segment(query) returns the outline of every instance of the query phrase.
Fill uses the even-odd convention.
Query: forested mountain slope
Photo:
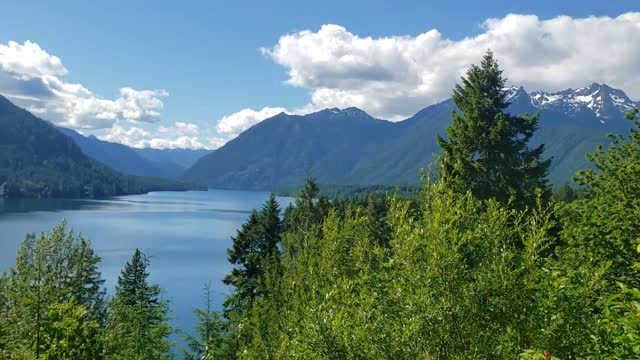
[[[142,193],[155,190],[186,190],[192,186],[171,181],[128,176],[124,175],[85,155],[74,141],[49,123],[38,118],[29,112],[16,106],[0,95],[0,170],[0,197],[98,197]]]
[[[455,107],[451,99],[423,109],[408,119],[396,123],[375,119],[357,108],[329,109],[303,116],[279,114],[252,127],[224,146],[199,160],[186,173],[186,179],[219,188],[271,190],[301,184],[307,176],[315,176],[320,183],[357,185],[418,183],[419,169],[428,166],[433,160],[432,154],[440,152],[435,140],[437,134],[444,135]],[[533,144],[545,143],[546,149],[545,156],[554,158],[549,176],[552,183],[558,184],[570,181],[576,170],[588,166],[584,155],[595,150],[597,144],[606,144],[608,132],[626,132],[631,125],[623,115],[637,104],[629,99],[621,90],[613,89],[603,84],[593,84],[584,88],[553,93],[533,92],[528,94],[522,87],[505,89],[511,104],[508,111],[515,114],[540,112],[540,127],[532,140]]]

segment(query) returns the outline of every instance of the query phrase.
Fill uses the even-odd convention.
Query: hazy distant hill
[[[165,149],[143,148],[131,148],[137,153],[145,159],[170,167],[171,166],[179,166],[183,171],[189,168],[198,160],[205,155],[209,154],[212,150],[198,149],[200,150],[186,149]]]
[[[206,150],[176,149],[153,149],[149,148],[141,149],[129,147],[124,145],[101,140],[92,135],[85,136],[73,130],[65,128],[58,128],[63,132],[74,139],[84,153],[89,156],[123,173],[131,175],[155,177],[171,179],[178,179],[182,177],[185,170],[191,166],[195,161],[210,152]]]
[[[415,183],[419,180],[418,170],[432,162],[432,154],[440,152],[435,140],[436,134],[444,134],[455,106],[450,99],[423,109],[410,118],[396,123],[375,119],[359,109],[329,109],[303,116],[279,114],[252,127],[219,149],[201,158],[186,173],[186,178],[213,187],[226,188],[271,190],[299,184],[309,175],[317,177],[320,183],[339,184],[402,184]],[[546,156],[554,158],[549,179],[556,184],[569,181],[578,169],[588,166],[584,155],[593,152],[597,145],[607,143],[606,133],[627,131],[631,124],[624,119],[624,114],[638,104],[630,100],[622,91],[597,83],[584,88],[553,93],[536,92],[530,93],[521,88],[506,89],[511,104],[509,111],[513,113],[533,113],[539,110],[541,114],[540,128],[532,142],[546,144]]]
[[[97,197],[147,192],[157,190],[185,190],[192,187],[173,181],[126,176],[85,155],[71,137],[67,136],[49,123],[14,105],[4,97],[0,96],[0,160],[0,197]]]

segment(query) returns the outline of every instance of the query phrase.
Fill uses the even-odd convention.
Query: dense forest
[[[419,193],[422,187],[418,184],[394,185],[347,185],[325,184],[319,184],[319,195],[328,199],[351,198],[365,196],[373,194],[379,195],[390,194],[403,197],[416,197]],[[297,196],[301,186],[294,187],[282,187],[273,193],[278,196],[286,196],[293,197]]]
[[[72,139],[50,124],[13,104],[0,95],[0,171],[0,197],[7,198],[28,197],[32,198],[53,197],[102,197],[118,195],[138,194],[151,191],[174,190],[188,190],[196,188],[191,185],[170,180],[124,175],[93,159],[86,156]]]
[[[543,158],[543,146],[530,147],[528,143],[537,128],[538,115],[513,116],[505,113],[504,78],[491,53],[487,53],[480,65],[471,67],[452,97],[458,106],[446,135],[438,140],[442,150],[437,175],[426,172],[418,196],[409,198],[382,193],[330,199],[320,195],[318,184],[311,178],[299,192],[294,205],[282,210],[272,195],[262,208],[253,211],[234,237],[227,256],[235,268],[223,281],[233,289],[220,312],[214,310],[210,297],[196,314],[200,321],[193,335],[185,335],[188,345],[183,354],[186,359],[616,359],[640,358],[640,182],[640,118],[636,109],[629,113],[629,135],[612,135],[607,147],[598,147],[588,158],[592,166],[575,174],[579,192],[565,186],[553,197],[546,179],[551,159]],[[167,303],[160,297],[161,289],[147,282],[150,261],[137,249],[119,277],[114,297],[107,299],[97,267],[99,260],[88,240],[73,235],[63,223],[48,234],[26,236],[18,254],[15,267],[0,279],[0,354],[7,359],[159,359],[172,357]]]

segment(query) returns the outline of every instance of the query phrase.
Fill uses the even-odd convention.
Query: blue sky
[[[307,58],[297,63],[282,58],[289,53],[274,54],[273,50],[282,36],[306,30],[317,34],[324,24],[336,24],[355,37],[376,39],[405,37],[412,38],[436,28],[443,41],[459,42],[468,37],[481,36],[486,30],[485,21],[490,18],[503,19],[508,13],[536,15],[541,22],[564,14],[575,20],[592,16],[616,18],[620,15],[640,10],[637,0],[605,1],[341,1],[215,1],[104,1],[69,1],[59,2],[22,0],[5,3],[0,14],[0,44],[33,42],[48,55],[58,57],[67,72],[52,74],[67,83],[79,83],[98,98],[111,99],[119,98],[119,88],[148,89],[164,89],[168,95],[155,96],[164,104],[148,116],[155,121],[119,121],[120,133],[108,139],[133,144],[122,139],[125,129],[138,128],[148,132],[147,137],[172,133],[175,122],[198,125],[199,136],[219,138],[220,144],[236,133],[220,134],[215,127],[218,120],[244,109],[282,108],[292,112],[302,112],[335,103],[336,91],[347,91],[368,86],[373,83],[354,84],[350,79],[363,78],[349,73],[365,67],[354,64],[337,73],[320,72],[292,83],[290,69],[313,73]],[[395,101],[392,106],[381,100],[366,104],[367,93],[350,93],[347,97],[376,116],[398,119],[442,98],[442,93],[423,91],[411,102]],[[601,68],[585,73],[585,81],[603,81],[623,76],[605,74]],[[532,86],[555,88],[566,83],[530,81]],[[403,85],[382,88],[411,98],[413,93],[399,90]],[[99,129],[85,129],[84,133],[108,134],[110,129],[101,124]],[[630,58],[622,67],[636,65],[636,56],[625,54]],[[327,78],[342,77],[333,83],[315,79],[315,75]],[[51,120],[67,125],[64,113]],[[510,53],[505,50],[500,53],[508,67]],[[329,33],[342,37],[342,32],[335,29]],[[632,30],[629,46],[637,40]],[[331,89],[331,94],[323,94],[319,89]],[[613,33],[610,41],[622,42]],[[40,115],[46,118],[49,113],[43,109]],[[444,80],[433,85],[450,85]],[[85,127],[79,119],[75,127]],[[312,100],[313,93],[321,100]]]

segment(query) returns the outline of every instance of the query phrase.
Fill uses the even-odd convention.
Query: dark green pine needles
[[[443,152],[441,159],[440,175],[456,193],[470,191],[476,198],[484,200],[494,198],[502,203],[512,202],[513,207],[519,208],[532,205],[536,198],[536,189],[540,189],[546,198],[549,193],[546,177],[552,160],[542,160],[544,146],[540,145],[534,148],[529,148],[528,143],[537,128],[538,114],[531,116],[526,115],[513,116],[504,112],[508,105],[504,91],[505,79],[492,53],[488,51],[479,66],[473,64],[462,79],[462,85],[456,85],[453,94],[453,99],[460,112],[452,112],[452,123],[447,129],[447,139],[438,136],[437,141]]]
[[[147,280],[149,273],[147,269],[149,265],[149,259],[138,248],[126,265],[118,279],[115,295],[108,306],[107,327],[107,340],[105,345],[107,349],[108,358],[121,359],[171,359],[170,353],[171,345],[167,338],[172,332],[168,319],[169,306],[166,300],[161,299],[162,289],[157,285],[150,285]]]

